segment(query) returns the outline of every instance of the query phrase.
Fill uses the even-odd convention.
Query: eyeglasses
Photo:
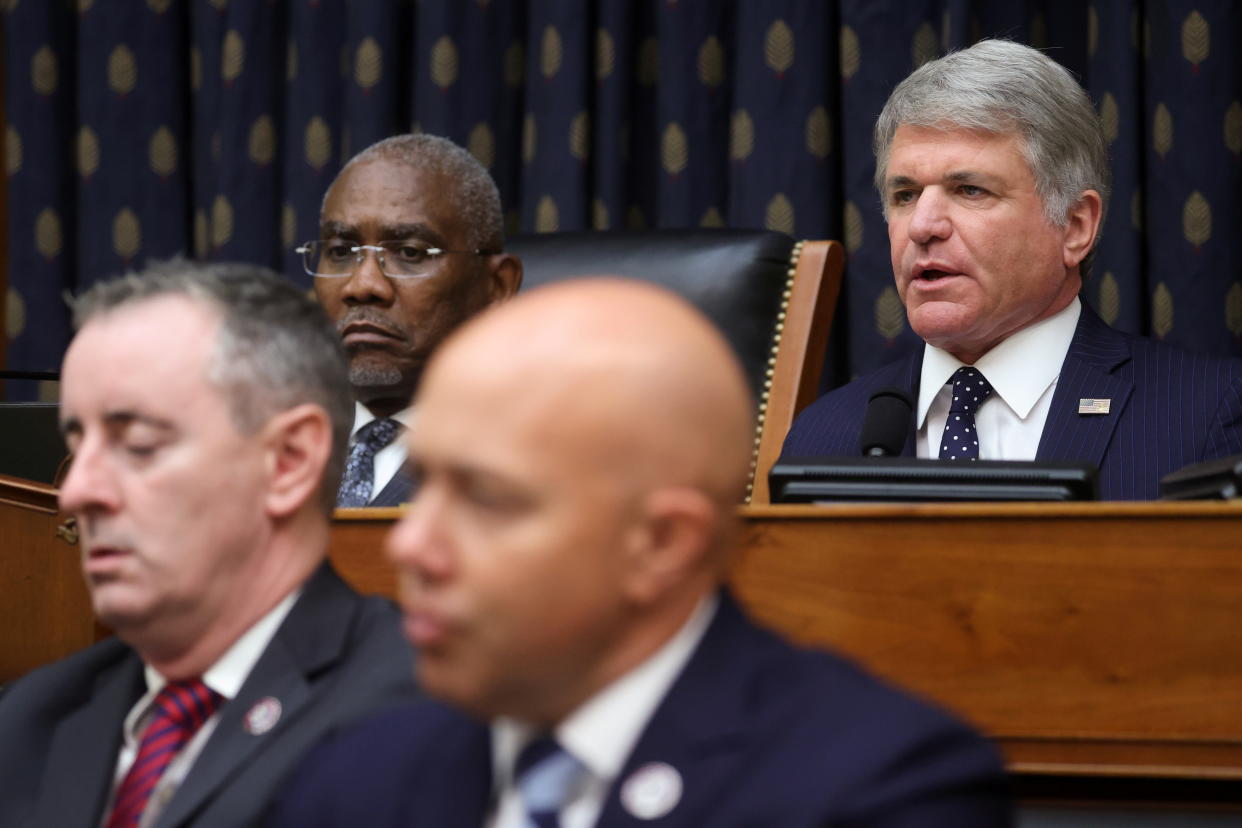
[[[421,278],[432,275],[440,258],[448,254],[491,255],[489,250],[452,250],[434,247],[412,240],[385,241],[375,245],[362,245],[333,240],[308,241],[294,250],[301,255],[305,271],[312,276],[328,278],[348,277],[364,260],[369,250],[375,253],[382,273],[387,277],[400,279]]]

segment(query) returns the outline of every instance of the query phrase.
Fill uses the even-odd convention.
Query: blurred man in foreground
[[[397,505],[410,499],[411,481],[403,469],[405,453],[400,433],[414,422],[410,402],[430,354],[457,325],[490,304],[511,297],[521,284],[522,268],[519,258],[505,252],[500,195],[489,173],[470,153],[447,139],[430,134],[396,135],[368,147],[346,164],[327,191],[321,211],[320,239],[301,246],[305,268],[314,278],[316,296],[336,324],[349,358],[349,376],[357,401],[349,453],[336,505],[348,507]]]
[[[78,333],[64,357],[60,422],[74,460],[60,492],[61,507],[77,519],[84,572],[96,616],[118,636],[30,674],[7,690],[0,703],[0,826],[243,826],[257,822],[271,794],[306,749],[339,724],[413,695],[411,650],[399,635],[396,610],[381,599],[364,599],[350,589],[326,561],[331,513],[352,412],[344,358],[334,332],[319,307],[270,271],[244,265],[202,265],[175,261],[96,286],[77,305]]]
[[[418,397],[419,427],[410,435],[410,454],[422,482],[416,498],[388,539],[388,553],[398,566],[407,637],[419,648],[418,677],[438,699],[376,719],[315,751],[282,801],[277,824],[293,826],[620,826],[653,819],[666,826],[807,826],[818,825],[987,826],[1008,824],[1000,764],[989,744],[949,716],[903,695],[835,656],[797,650],[749,622],[722,584],[749,462],[753,411],[744,377],[727,344],[698,312],[654,286],[608,279],[571,282],[532,292],[467,324],[433,360]]]

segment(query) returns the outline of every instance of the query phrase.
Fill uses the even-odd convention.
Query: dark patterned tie
[[[962,366],[952,376],[952,402],[941,441],[939,455],[940,459],[975,461],[979,459],[979,446],[976,428],[975,415],[981,405],[991,394],[993,389],[980,372],[972,366]]]
[[[403,426],[391,418],[378,418],[368,423],[359,430],[350,445],[336,506],[341,507],[363,507],[372,499],[375,455],[392,442]]]
[[[153,701],[154,714],[143,733],[137,756],[117,791],[112,811],[105,828],[128,828],[138,825],[151,794],[170,762],[220,704],[221,696],[208,688],[199,678],[166,684]]]
[[[548,735],[534,740],[525,747],[517,758],[514,776],[520,797],[527,810],[527,825],[531,828],[560,828],[559,812],[565,804],[574,785],[584,771],[584,766]]]

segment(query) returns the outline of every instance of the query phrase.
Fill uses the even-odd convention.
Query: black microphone
[[[863,456],[900,456],[912,429],[913,403],[910,396],[904,390],[896,388],[885,388],[871,394],[861,430],[860,446]]]

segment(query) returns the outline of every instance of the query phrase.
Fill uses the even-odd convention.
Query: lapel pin
[[[620,792],[620,798],[626,810],[636,819],[653,820],[662,817],[671,812],[680,800],[683,788],[682,778],[679,772],[669,764],[661,762],[652,762],[644,765],[634,771],[624,783]]]
[[[245,715],[243,725],[247,733],[257,736],[264,734],[273,728],[279,720],[282,712],[281,703],[275,697],[267,696],[256,702]]]
[[[1111,400],[1106,398],[1102,399],[1083,398],[1079,400],[1078,410],[1078,414],[1109,414],[1110,408]]]

